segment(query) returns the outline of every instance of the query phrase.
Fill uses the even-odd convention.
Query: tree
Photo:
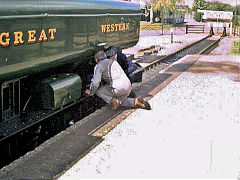
[[[171,12],[171,13],[175,13],[177,11],[177,7],[176,2],[181,2],[185,0],[151,0],[152,7],[154,12],[160,11],[160,15],[162,22],[161,20],[162,24],[164,22],[163,20],[164,18],[163,19],[164,14]]]
[[[228,4],[221,3],[216,1],[212,2],[209,2],[205,0],[194,0],[194,4],[193,9],[194,12],[197,12],[198,9],[208,10],[217,11],[230,11],[234,12],[235,8]]]
[[[181,2],[185,0],[151,0],[151,3],[153,7],[153,11],[161,10],[166,13],[167,12],[172,11],[176,11],[177,7],[176,2]]]
[[[208,7],[209,3],[209,2],[204,1],[206,0],[194,0],[194,4],[193,9],[194,12],[197,12],[198,9],[204,9]]]

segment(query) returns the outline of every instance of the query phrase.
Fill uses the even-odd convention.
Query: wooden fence
[[[240,34],[240,26],[238,25],[234,25],[232,30],[232,34],[235,35],[239,36]]]
[[[186,34],[191,33],[204,33],[205,29],[205,25],[186,25]]]

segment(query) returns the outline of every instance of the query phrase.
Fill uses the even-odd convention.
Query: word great
[[[28,30],[27,33],[27,43],[31,44],[32,43],[40,42],[44,42],[48,40],[54,40],[55,37],[54,36],[56,32],[56,29],[48,29],[46,32],[43,28],[38,36],[36,36],[36,30]],[[13,40],[12,45],[16,46],[22,44],[24,44],[23,35],[24,37],[23,32],[19,31],[15,32],[13,32]],[[2,32],[0,35],[0,46],[5,47],[9,46],[11,38],[10,37],[10,33],[8,32]],[[49,37],[48,39],[47,35],[48,33]]]

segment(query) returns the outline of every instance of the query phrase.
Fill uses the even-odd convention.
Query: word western
[[[56,32],[56,29],[48,29],[46,32],[43,28],[40,32],[41,33],[37,36],[36,30],[28,30],[27,33],[27,43],[31,44],[32,43],[41,42],[45,42],[49,39],[50,40],[54,40],[55,38],[54,36]],[[18,32],[13,32],[13,40],[12,45],[16,46],[22,44],[24,44],[24,40],[23,39],[24,35],[22,31],[16,31]],[[9,46],[11,38],[10,37],[10,33],[8,32],[2,32],[0,35],[0,46],[5,47]]]
[[[101,32],[104,33],[113,32],[124,31],[129,30],[129,23],[119,23],[117,24],[107,24],[101,25]]]

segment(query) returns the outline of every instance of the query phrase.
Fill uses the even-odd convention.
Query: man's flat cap
[[[116,47],[112,46],[110,46],[110,47],[106,49],[106,53],[107,57],[111,57],[115,55],[116,53],[117,55],[117,51],[118,51]]]

